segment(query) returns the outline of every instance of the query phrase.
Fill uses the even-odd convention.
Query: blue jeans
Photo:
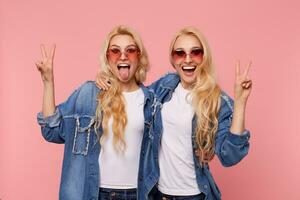
[[[158,191],[156,196],[155,199],[156,200],[203,200],[205,199],[205,195],[203,193],[197,194],[199,195],[184,196],[180,196],[168,195],[164,194],[159,191]]]
[[[138,199],[136,198],[137,190],[135,189],[117,189],[103,188],[99,188],[99,196],[98,200],[134,200]]]

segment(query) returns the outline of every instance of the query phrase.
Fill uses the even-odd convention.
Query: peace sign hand
[[[56,46],[53,44],[48,52],[46,50],[44,45],[42,44],[40,47],[42,56],[42,60],[36,62],[37,69],[40,71],[42,79],[44,83],[49,82],[53,82],[53,63],[55,51]]]
[[[251,92],[252,86],[252,81],[249,77],[248,75],[250,67],[252,63],[250,62],[243,73],[240,73],[240,61],[237,61],[236,65],[236,69],[235,84],[234,89],[235,101],[246,103],[247,100]]]

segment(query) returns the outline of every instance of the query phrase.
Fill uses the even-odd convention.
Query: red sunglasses
[[[175,50],[172,51],[172,57],[175,62],[177,62],[182,61],[186,59],[187,55],[189,55],[192,60],[196,60],[197,61],[203,58],[204,51],[202,50],[204,49],[199,48],[195,48],[191,50],[189,54],[185,51],[181,49]]]
[[[127,47],[124,51],[125,52],[120,51],[122,50],[116,47],[109,48],[107,51],[107,57],[112,60],[118,60],[121,56],[123,52],[125,56],[130,60],[136,59],[138,56],[140,52],[138,48],[134,46],[129,46],[131,47]]]

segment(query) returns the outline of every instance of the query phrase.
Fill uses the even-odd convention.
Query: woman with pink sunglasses
[[[65,144],[59,199],[64,200],[109,200],[113,199],[124,200],[137,200],[137,177],[139,169],[139,159],[143,138],[149,130],[148,124],[152,121],[153,95],[142,83],[145,79],[148,68],[148,62],[147,53],[139,36],[135,31],[128,27],[122,26],[117,26],[106,36],[100,56],[100,64],[103,71],[110,79],[112,87],[108,91],[99,90],[93,81],[88,81],[75,90],[65,102],[56,106],[54,95],[54,84],[53,65],[55,45],[47,52],[44,46],[41,46],[42,60],[36,63],[37,67],[40,72],[43,81],[44,89],[42,112],[38,113],[38,122],[41,127],[43,137],[49,142]]]

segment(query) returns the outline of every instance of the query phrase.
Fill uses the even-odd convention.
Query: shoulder
[[[166,86],[170,85],[170,84],[179,82],[180,78],[178,74],[173,72],[169,72],[167,73],[161,77],[158,81],[160,81],[160,83]]]
[[[87,106],[84,104],[90,104],[97,99],[97,96],[100,91],[100,90],[96,85],[94,81],[87,81],[83,83],[75,90],[75,92],[77,95],[76,102],[77,105],[82,105],[80,104]]]
[[[225,118],[229,118],[228,117],[232,118],[232,115],[234,106],[234,102],[232,98],[226,93],[223,91],[222,90],[220,95],[221,101],[221,103],[219,113],[219,120],[221,120]]]
[[[158,93],[162,90],[167,89],[174,90],[177,86],[180,81],[180,77],[179,76],[177,73],[169,73],[171,72],[167,73],[161,77],[156,81],[152,83],[149,87],[154,93]]]
[[[95,81],[91,81],[89,80],[87,81],[86,81],[79,86],[77,90],[82,91],[80,92],[84,91],[82,92],[91,91],[95,91],[93,90],[98,91],[100,91],[100,89],[96,86]]]
[[[100,92],[100,90],[96,85],[94,81],[87,81],[83,83],[76,89],[76,90],[79,96],[90,95],[96,94]]]
[[[223,91],[221,91],[221,96],[220,94],[221,100],[221,107],[225,107],[233,111],[233,107],[234,103],[233,99],[226,93]]]

